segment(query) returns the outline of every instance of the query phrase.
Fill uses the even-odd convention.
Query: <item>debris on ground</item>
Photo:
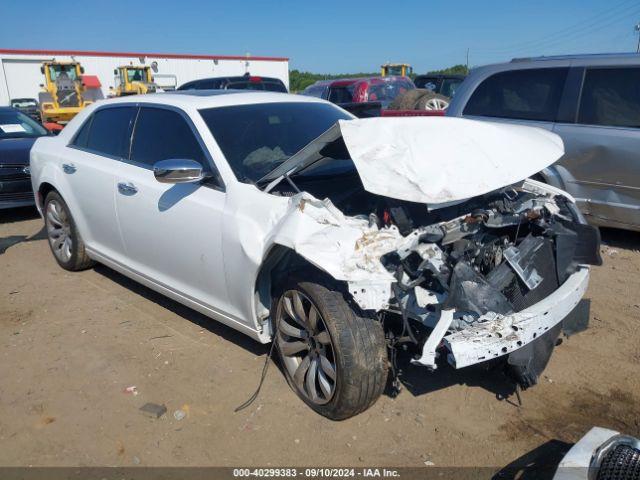
[[[179,409],[175,411],[173,417],[178,421],[179,421],[185,418],[187,415],[185,411],[181,409]]]
[[[136,396],[138,395],[138,391],[136,386],[128,386],[130,387],[126,387],[123,391],[123,393],[130,394]]]
[[[167,412],[167,407],[163,404],[150,403],[150,402],[143,405],[139,410],[149,416],[153,418],[159,418]]]

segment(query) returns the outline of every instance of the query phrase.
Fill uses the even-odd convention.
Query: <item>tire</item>
[[[288,282],[275,303],[276,334],[274,338],[286,379],[291,387],[305,403],[318,413],[333,420],[343,420],[359,414],[374,404],[386,386],[388,365],[386,343],[382,325],[375,319],[367,316],[356,306],[348,303],[335,282],[322,280],[318,282],[293,280]],[[301,319],[294,295],[299,297],[303,314],[307,316],[303,323],[298,323],[286,312],[291,311]],[[316,335],[310,328],[313,307],[316,311]],[[307,346],[299,352],[291,354],[291,345],[296,345],[293,351],[306,342]],[[304,329],[309,337],[303,338],[302,333]],[[298,334],[290,335],[297,328]],[[313,389],[318,398],[313,398]],[[331,373],[333,366],[333,379]]]
[[[428,93],[420,97],[417,101],[415,107],[416,110],[442,110],[446,109],[449,105],[450,101],[449,97],[432,92],[429,91]]]
[[[58,264],[64,269],[70,271],[78,271],[87,269],[93,266],[95,262],[89,258],[86,252],[85,245],[81,237],[74,220],[65,201],[56,191],[51,191],[46,195],[44,203],[43,211],[49,246]]]
[[[421,97],[425,95],[431,91],[424,89],[413,89],[409,90],[403,94],[398,96],[390,103],[388,108],[391,110],[414,110]]]

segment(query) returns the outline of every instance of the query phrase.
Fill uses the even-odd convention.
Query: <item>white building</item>
[[[8,105],[11,98],[38,98],[44,78],[40,68],[42,62],[47,60],[70,61],[79,61],[84,68],[85,74],[97,76],[101,83],[104,96],[109,96],[110,87],[115,87],[114,69],[123,65],[148,65],[152,67],[155,82],[165,89],[172,89],[189,81],[202,78],[243,75],[248,72],[252,75],[279,78],[289,87],[288,58],[274,57],[207,55],[191,55],[148,53],[35,50],[18,50],[0,49],[0,105]]]

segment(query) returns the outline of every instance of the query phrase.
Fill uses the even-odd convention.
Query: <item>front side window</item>
[[[136,111],[135,107],[117,107],[113,108],[106,108],[96,111],[90,120],[85,123],[76,138],[76,141],[81,141],[87,134],[86,143],[86,148],[97,154],[103,154],[118,158],[127,158],[131,128]],[[89,129],[87,133],[83,132],[85,127]]]
[[[568,70],[567,68],[547,68],[545,69],[527,69],[497,73],[484,80],[475,90],[465,108],[463,114],[516,119],[543,121],[555,121],[557,114]]]
[[[578,115],[578,123],[591,125],[595,125],[640,128],[640,68],[635,67],[631,68],[605,68],[591,69],[586,71]]]
[[[203,150],[186,120],[176,111],[158,108],[142,107],[136,121],[131,150],[131,160],[149,167],[153,166],[158,161],[170,159],[185,159],[194,160],[202,164],[206,170],[210,170]]]
[[[241,182],[254,183],[282,163],[341,119],[351,119],[349,115],[335,106],[323,103],[300,102],[302,103],[266,103],[213,108],[200,110],[201,115],[210,130],[236,176]]]

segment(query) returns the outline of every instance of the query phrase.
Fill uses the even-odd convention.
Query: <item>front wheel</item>
[[[275,314],[276,328],[275,340],[284,372],[289,384],[305,403],[318,413],[333,420],[342,420],[353,416],[369,408],[381,395],[387,380],[387,358],[385,338],[381,324],[373,318],[366,317],[357,307],[349,305],[339,290],[330,285],[305,281],[289,283],[277,301]]]

